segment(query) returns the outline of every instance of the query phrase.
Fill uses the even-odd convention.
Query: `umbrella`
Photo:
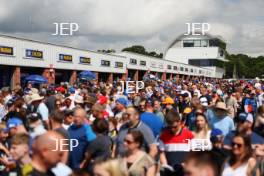
[[[30,75],[26,77],[25,80],[28,81],[36,83],[43,84],[48,83],[48,80],[44,77],[40,75]]]
[[[157,81],[158,79],[159,78],[152,74],[148,74],[142,78],[144,79],[142,80],[147,81],[153,80]]]
[[[89,81],[95,79],[96,77],[96,76],[93,72],[89,71],[83,71],[79,74],[79,78],[85,80]]]

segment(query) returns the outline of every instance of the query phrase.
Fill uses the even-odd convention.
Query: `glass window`
[[[101,66],[105,66],[109,67],[110,65],[110,61],[105,60],[101,60]]]
[[[167,68],[170,69],[173,67],[171,65],[167,65]]]
[[[194,47],[200,47],[201,45],[201,40],[194,40]]]
[[[136,65],[137,64],[137,60],[136,59],[132,59],[132,57],[130,60],[130,64]]]
[[[207,47],[208,45],[208,40],[201,40],[201,47]]]
[[[176,70],[177,70],[177,66],[174,66],[173,69]]]
[[[80,57],[80,63],[89,64],[91,64],[91,58],[85,57]]]
[[[188,72],[188,68],[185,68],[185,72]]]
[[[146,61],[140,61],[140,65],[142,66],[146,66]]]
[[[194,47],[194,41],[192,40],[184,40],[183,43],[183,47]]]
[[[180,71],[184,71],[184,68],[182,67],[180,67]]]
[[[118,68],[123,68],[123,62],[115,62],[115,67]]]

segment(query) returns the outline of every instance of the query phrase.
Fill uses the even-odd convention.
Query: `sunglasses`
[[[125,142],[130,145],[131,144],[135,142],[133,141],[129,141],[131,140],[124,139],[124,143]]]
[[[244,145],[237,143],[233,142],[231,143],[232,147],[237,146],[239,148],[240,148]]]

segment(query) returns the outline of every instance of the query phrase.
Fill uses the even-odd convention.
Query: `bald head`
[[[60,134],[54,131],[49,131],[44,134],[37,137],[33,144],[33,161],[34,165],[41,166],[41,169],[42,167],[43,171],[46,171],[57,165],[57,163],[61,161],[63,153],[64,152],[60,150],[60,147],[61,143],[60,141],[64,138]]]
[[[60,134],[55,131],[49,131],[44,134],[37,137],[35,141],[33,146],[33,150],[37,152],[43,150],[48,149],[53,150],[55,149],[57,144],[56,141],[61,140],[59,139],[63,139],[63,138]]]
[[[86,111],[82,108],[78,108],[74,109],[74,124],[77,126],[82,126],[84,123],[85,119],[87,115]]]

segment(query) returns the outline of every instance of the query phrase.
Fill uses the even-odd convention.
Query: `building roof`
[[[70,46],[63,45],[51,43],[49,42],[44,42],[36,40],[28,39],[20,37],[6,35],[4,34],[0,34],[0,37],[12,38],[15,39],[27,41],[41,44],[53,45],[54,46],[63,47],[71,49],[74,49],[82,51],[91,52],[99,54],[108,55],[112,56],[123,57],[123,56],[113,53],[106,53],[90,50],[86,49],[82,49]]]

